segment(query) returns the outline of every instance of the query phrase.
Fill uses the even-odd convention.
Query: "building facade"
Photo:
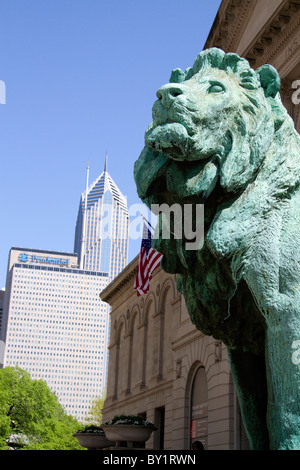
[[[146,443],[146,448],[159,450],[190,449],[193,441],[198,440],[203,442],[205,449],[224,449],[249,448],[241,422],[239,408],[229,368],[226,349],[222,343],[204,335],[192,325],[182,295],[176,290],[176,276],[165,273],[160,267],[154,271],[149,293],[138,298],[133,286],[137,270],[138,256],[122,272],[101,294],[101,298],[112,306],[109,369],[107,395],[103,412],[103,420],[106,421],[119,414],[140,414],[156,424],[157,429]]]
[[[4,343],[5,342],[1,341],[1,333],[3,318],[4,299],[5,293],[5,289],[2,289],[0,292],[0,369],[1,367],[1,358],[5,357],[4,356]]]
[[[206,449],[213,450],[248,449],[248,443],[241,420],[238,402],[230,371],[225,346],[214,338],[205,336],[192,325],[182,296],[176,291],[176,277],[157,269],[154,273],[149,292],[138,299],[133,287],[138,261],[137,257],[101,294],[101,298],[112,306],[109,375],[107,397],[103,411],[104,421],[118,414],[141,414],[156,424],[157,429],[146,443],[146,449],[190,449],[193,440],[202,440]],[[227,52],[235,52],[248,60],[254,70],[267,62],[278,70],[281,80],[281,99],[294,121],[296,129],[300,132],[300,0],[223,0],[203,49],[217,46]]]
[[[4,357],[1,361],[1,367],[17,365],[30,373],[33,379],[43,379],[56,394],[67,413],[82,421],[86,418],[94,398],[99,397],[106,386],[108,353],[107,306],[99,299],[99,290],[107,285],[108,279],[107,273],[78,269],[78,262],[76,254],[17,248],[11,248],[9,257],[1,333],[1,344],[5,344]]]
[[[104,170],[96,180],[90,186],[88,182],[89,174],[89,168],[87,168],[87,175],[86,190],[81,194],[76,224],[74,247],[74,252],[78,253],[78,260],[80,269],[92,270],[106,274],[106,285],[111,281],[124,269],[128,262],[129,226],[129,217],[126,199],[108,172],[107,167],[107,154],[105,160]],[[101,311],[105,313],[105,330],[103,333],[105,337],[105,344],[106,350],[104,368],[106,372],[106,379],[108,371],[108,340],[110,333],[110,307],[108,303],[101,302]],[[98,295],[101,290],[99,285]]]
[[[127,264],[128,260],[129,218],[126,198],[123,195],[107,171],[107,160],[106,158],[104,170],[98,178],[82,193],[80,201],[76,226],[74,248],[74,252],[78,253],[79,259],[81,263],[80,267],[86,269],[91,269],[96,271],[107,272],[111,281]]]

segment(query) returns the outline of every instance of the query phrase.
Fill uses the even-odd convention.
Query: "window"
[[[206,373],[204,367],[199,367],[197,370],[193,381],[191,397],[191,427],[190,425],[191,433],[191,445],[196,439],[202,442],[205,448],[207,448],[208,422],[208,391]]]

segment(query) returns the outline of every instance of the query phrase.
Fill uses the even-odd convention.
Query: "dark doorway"
[[[164,450],[164,437],[165,417],[165,407],[160,407],[155,409],[155,426],[157,427],[157,431],[155,431],[154,438],[154,449],[157,450]]]

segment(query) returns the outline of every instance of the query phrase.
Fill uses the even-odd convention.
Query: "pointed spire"
[[[105,159],[104,172],[107,172],[107,156],[108,158],[107,154],[107,150],[106,152]]]
[[[85,197],[84,202],[85,202],[84,206],[83,217],[83,222],[82,235],[80,253],[80,264],[79,262],[80,269],[83,269],[84,265],[84,261],[86,245],[86,239],[85,235],[86,229],[87,206],[88,193],[89,179],[89,161],[86,170],[87,170],[86,175],[86,184]]]

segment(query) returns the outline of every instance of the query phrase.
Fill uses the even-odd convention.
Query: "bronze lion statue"
[[[133,169],[139,197],[150,207],[154,205],[204,205],[203,231],[204,237],[196,250],[186,249],[186,238],[162,237],[159,221],[153,245],[163,255],[162,266],[165,271],[178,274],[178,288],[183,293],[190,317],[200,331],[224,342],[227,347],[231,370],[237,391],[244,423],[252,449],[300,449],[300,177],[300,138],[280,99],[280,80],[277,71],[271,65],[265,65],[254,71],[246,60],[233,53],[224,53],[221,49],[213,48],[202,51],[197,57],[193,66],[185,71],[178,69],[173,70],[169,83],[157,90],[157,99],[153,107],[153,120],[145,134],[145,146]],[[193,216],[194,225],[200,222]]]

